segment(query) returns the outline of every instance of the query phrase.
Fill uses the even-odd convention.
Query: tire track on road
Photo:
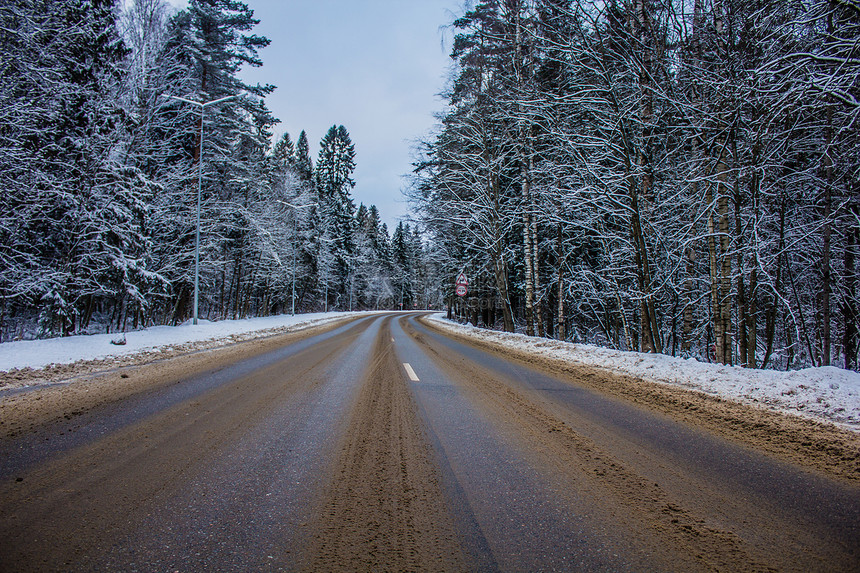
[[[357,399],[349,416],[349,423],[320,516],[315,525],[316,535],[305,557],[305,569],[320,571],[461,571],[466,569],[453,521],[442,491],[441,476],[434,462],[434,454],[421,423],[416,405],[405,380],[405,373],[390,341],[390,319],[385,319],[375,343],[371,365],[364,377]]]
[[[598,367],[567,362],[557,359],[503,346],[490,340],[479,340],[460,333],[441,328],[437,324],[419,319],[422,325],[434,332],[444,332],[444,336],[491,353],[500,353],[512,362],[562,380],[571,380],[576,384],[665,414],[676,420],[721,436],[730,441],[762,451],[796,465],[800,465],[829,476],[860,483],[860,434],[839,426],[726,399],[695,390],[638,379],[630,375],[614,373]]]
[[[325,381],[325,368],[351,345],[370,325],[369,320],[341,336],[327,339],[294,355],[244,375],[81,447],[29,469],[19,480],[0,484],[0,571],[89,570],[126,536],[127,532],[209,466],[214,456],[252,431],[283,403],[301,396]]]
[[[628,512],[622,519],[638,520],[659,544],[679,558],[675,566],[681,569],[767,571],[776,569],[801,570],[823,566],[831,570],[850,570],[857,565],[857,556],[845,553],[838,546],[822,548],[810,547],[783,551],[773,546],[754,546],[725,526],[731,523],[718,522],[698,507],[682,504],[659,484],[637,472],[625,459],[626,454],[608,450],[564,423],[540,397],[519,387],[496,372],[488,370],[426,337],[407,324],[407,331],[427,352],[441,370],[474,397],[472,402],[505,434],[519,442],[519,450],[542,466],[547,474],[560,476],[572,486],[571,496],[588,495],[597,500],[610,499]],[[801,531],[792,531],[789,539],[810,539]],[[803,556],[803,563],[791,559],[799,553]],[[709,492],[704,491],[700,493],[704,501]]]

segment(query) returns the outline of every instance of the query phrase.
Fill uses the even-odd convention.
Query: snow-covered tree
[[[853,3],[816,0],[811,2],[675,0],[514,0],[480,2],[457,19],[448,107],[440,116],[439,131],[420,148],[410,195],[415,214],[433,242],[432,251],[451,277],[468,264],[471,276],[488,278],[507,315],[503,326],[630,349],[678,354],[758,368],[837,363],[857,367],[857,307],[857,84],[856,38],[860,14]],[[544,310],[551,304],[556,314],[551,321]]]
[[[338,281],[336,294],[341,296],[340,306],[347,306],[353,281],[353,262],[352,257],[355,247],[355,206],[350,193],[355,184],[352,175],[355,168],[355,148],[347,131],[342,125],[331,127],[321,141],[314,177],[320,208],[320,214],[325,221],[326,241],[326,249],[330,250],[336,261],[335,273]]]

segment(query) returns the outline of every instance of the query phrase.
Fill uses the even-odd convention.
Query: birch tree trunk
[[[556,335],[558,340],[566,340],[564,297],[565,291],[563,277],[564,277],[563,270],[565,261],[562,224],[559,222],[557,230],[557,258],[558,262],[557,291],[558,300],[557,305],[557,316]]]
[[[534,274],[531,232],[532,221],[531,208],[531,200],[529,190],[529,180],[527,168],[523,164],[522,171],[522,178],[523,212],[522,216],[523,234],[525,278],[525,291],[526,299],[525,303],[526,317],[526,334],[533,337],[535,333],[534,322]]]
[[[521,181],[523,239],[524,258],[526,335],[535,336],[535,265],[536,255],[533,251],[532,224],[534,218],[531,191],[530,160],[531,148],[529,140],[531,129],[526,123],[525,112],[522,102],[525,92],[529,67],[524,61],[521,13],[519,2],[514,2],[514,8],[515,12],[514,65],[517,99],[519,158]]]

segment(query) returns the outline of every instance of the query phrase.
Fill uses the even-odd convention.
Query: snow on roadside
[[[569,363],[592,366],[654,382],[674,385],[783,412],[799,415],[821,421],[833,422],[860,432],[860,373],[832,367],[813,368],[786,372],[748,369],[707,363],[664,355],[613,350],[596,346],[563,342],[517,334],[486,330],[449,321],[438,314],[427,318],[443,328],[519,350],[531,352]]]
[[[314,326],[358,315],[363,313],[331,313],[285,315],[237,320],[227,320],[215,322],[200,320],[197,326],[189,321],[180,326],[157,326],[126,333],[124,345],[115,345],[110,342],[122,338],[123,334],[84,335],[41,340],[13,341],[0,344],[0,372],[26,368],[37,369],[56,364],[71,364],[79,361],[126,357],[163,348],[193,343],[222,341],[226,343],[250,339],[257,336],[273,334]]]

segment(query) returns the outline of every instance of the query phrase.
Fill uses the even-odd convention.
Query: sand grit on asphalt
[[[576,386],[583,386],[665,414],[680,422],[701,428],[735,442],[752,447],[791,462],[840,479],[860,484],[860,434],[831,424],[760,408],[695,391],[647,381],[593,367],[568,363],[544,356],[539,356],[496,345],[488,341],[472,339],[455,332],[446,330],[445,335],[470,345],[493,352]],[[420,321],[429,329],[439,331],[436,323]]]
[[[257,383],[261,380],[279,380],[284,366],[277,364],[185,402],[23,473],[24,481],[0,488],[4,498],[0,530],[16,550],[0,561],[30,570],[50,570],[72,564],[84,569],[102,562],[106,550],[120,537],[123,525],[144,519],[149,505],[173,494],[216,454],[216,449],[255,426],[277,403],[294,400],[317,386],[320,360],[350,346],[369,321],[357,326],[352,336],[332,338],[314,347],[308,358],[299,362],[308,372],[291,371],[289,385]],[[305,525],[308,543],[304,549],[289,547],[289,553],[299,553],[299,565],[309,570],[347,571],[358,570],[464,570],[464,563],[450,514],[440,488],[440,479],[411,394],[389,339],[388,321],[384,321],[374,345],[368,368],[360,377],[339,448],[327,474],[331,482],[319,491],[316,518]],[[73,383],[48,386],[0,398],[4,424],[2,438],[13,439],[83,424],[102,407],[203,374],[329,330],[337,325],[211,350],[79,376]],[[43,547],[37,538],[47,522],[62,541]]]
[[[446,505],[432,451],[417,413],[416,405],[404,379],[403,366],[397,361],[392,344],[388,343],[390,332],[387,320],[376,339],[370,368],[366,373],[351,413],[339,456],[332,470],[333,480],[328,489],[320,515],[314,526],[316,534],[308,555],[307,571],[460,571],[466,568],[450,513]]]
[[[219,451],[257,427],[280,405],[307,394],[323,383],[320,367],[348,348],[370,324],[364,321],[335,337],[329,337],[289,360],[291,376],[283,377],[284,364],[281,360],[240,376],[192,399],[169,405],[156,413],[52,457],[25,470],[0,486],[0,571],[105,570],[99,564],[128,533],[157,507],[212,463]],[[4,435],[23,433],[26,438],[76,432],[68,418],[77,411],[83,424],[100,408],[171,384],[180,384],[193,375],[216,371],[239,360],[253,357],[335,327],[327,327],[173,359],[127,370],[128,379],[115,372],[98,378],[6,397],[2,402],[9,419],[20,428]]]
[[[469,361],[448,355],[413,329],[406,329],[476,406],[537,467],[562,483],[577,484],[570,496],[590,495],[633,528],[641,525],[641,544],[667,551],[666,563],[676,556],[678,570],[735,570],[804,569],[826,562],[835,570],[852,570],[858,557],[829,544],[830,555],[821,554],[813,531],[773,529],[762,511],[718,488],[701,489],[703,482],[681,480],[687,470],[662,462],[656,465],[618,436],[585,420],[573,420],[544,397]],[[212,451],[252,428],[278,403],[293,400],[323,383],[318,366],[353,343],[369,322],[347,336],[330,340],[297,361],[300,383],[260,385],[258,379],[279,380],[278,366],[238,380],[189,404],[183,404],[36,469],[21,483],[4,487],[8,521],[0,529],[16,547],[20,565],[33,554],[45,559],[49,569],[68,565],[81,556],[109,551],[123,525],[139,518],[153,499],[187,481]],[[463,570],[468,568],[444,494],[437,464],[413,396],[391,344],[389,320],[382,321],[366,371],[357,373],[358,384],[343,423],[344,430],[316,502],[315,518],[307,524],[307,544],[300,549],[299,567],[309,570]],[[806,467],[856,486],[858,438],[849,432],[708,397],[522,354],[513,360],[571,384],[580,385]],[[90,412],[142,393],[156,390],[335,328],[330,326],[147,362],[82,374],[73,382],[0,397],[0,439],[12,439],[87,420]],[[65,542],[45,547],[34,534],[46,519],[70,530]],[[94,459],[109,460],[98,468],[91,465]],[[149,467],[165,468],[166,473],[151,473]],[[501,352],[482,343],[481,348]]]
[[[577,414],[557,405],[550,396],[534,390],[497,371],[485,369],[408,327],[406,331],[432,354],[449,377],[466,390],[471,402],[496,422],[501,433],[547,475],[555,475],[560,483],[570,484],[570,495],[609,500],[632,522],[638,522],[643,544],[651,545],[649,531],[681,570],[738,570],[757,571],[780,570],[853,570],[860,562],[851,541],[821,541],[820,532],[797,521],[795,517],[781,516],[781,507],[765,508],[720,485],[665,457],[655,463],[631,437],[591,420],[585,412]],[[688,391],[637,380],[592,368],[583,368],[504,349],[446,332],[446,336],[569,383],[573,387],[586,387],[680,421],[697,432],[702,430],[759,452],[764,452],[845,484],[856,493],[859,477],[860,436],[837,427],[766,411]],[[421,321],[429,329],[438,331],[433,323]]]

